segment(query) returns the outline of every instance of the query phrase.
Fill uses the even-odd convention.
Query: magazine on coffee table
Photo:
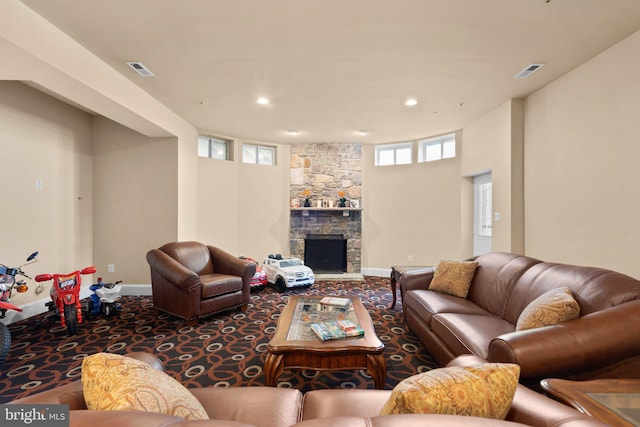
[[[347,329],[341,327],[339,321],[327,321],[325,322],[311,323],[310,327],[319,339],[323,341],[356,337],[364,336],[364,331],[360,326],[356,325]]]

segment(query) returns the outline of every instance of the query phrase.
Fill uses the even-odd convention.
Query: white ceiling
[[[457,130],[510,99],[525,96],[566,73],[640,28],[640,0],[47,0],[21,0],[28,6],[204,133],[247,140],[280,143],[313,142],[390,142],[408,140]],[[141,61],[156,77],[140,77],[126,65],[126,61]],[[519,80],[512,77],[531,63],[545,63],[544,67],[526,79]],[[259,96],[269,97],[271,104],[264,106],[255,103]],[[404,103],[409,97],[419,100],[415,107],[406,107]],[[297,136],[288,135],[288,128],[301,131]],[[363,128],[369,132],[365,137],[355,133]]]

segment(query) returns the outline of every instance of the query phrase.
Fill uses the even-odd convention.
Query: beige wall
[[[499,213],[499,221],[493,220],[492,251],[524,253],[523,178],[523,148],[522,127],[523,103],[519,100],[510,100],[468,126],[463,130],[464,150],[462,157],[461,176],[471,177],[487,171],[492,172],[493,211]],[[469,220],[474,205],[466,199],[464,216]],[[469,197],[470,188],[462,188],[461,193]],[[468,251],[467,256],[472,254]]]
[[[637,163],[640,158],[640,121],[637,116],[640,111],[640,33],[636,33],[528,98],[526,102],[525,127],[525,143],[526,253],[532,256],[556,261],[608,267],[640,278],[640,265],[637,251],[640,234],[640,170]]]
[[[427,163],[396,166],[374,166],[375,146],[363,145],[363,188],[362,203],[363,233],[362,264],[364,268],[377,269],[389,268],[393,265],[432,265],[442,259],[459,259],[462,253],[461,242],[461,206],[460,187],[462,178],[460,176],[460,157]]]
[[[94,211],[94,261],[98,275],[107,281],[123,280],[130,284],[149,283],[149,269],[145,256],[147,250],[178,239],[178,184],[177,143],[176,138],[149,138],[104,118],[95,117],[92,123],[93,137],[94,184],[93,189]],[[108,264],[115,264],[115,273],[109,273],[107,269]]]
[[[264,257],[271,253],[289,253],[289,227],[290,217],[289,210],[290,202],[289,197],[290,175],[290,147],[286,145],[276,145],[277,157],[275,168],[262,165],[240,164],[238,178],[239,193],[241,194],[239,201],[239,216],[241,220],[238,229],[238,253],[251,257],[261,262]],[[238,163],[242,153],[238,150]]]
[[[93,260],[93,218],[91,120],[89,115],[17,82],[0,81],[0,154],[2,158],[2,175],[0,187],[0,198],[3,202],[1,221],[3,243],[0,247],[0,262],[12,267],[21,264],[32,251],[38,250],[40,254],[38,263],[25,267],[25,272],[33,277],[40,273],[68,273],[92,264]],[[18,305],[48,297],[50,282],[45,283],[46,292],[36,296],[34,281],[27,281],[32,290],[25,294],[14,294],[12,301]],[[42,181],[42,190],[36,189],[36,180]]]
[[[242,163],[241,141],[234,141],[234,161],[225,161],[203,158],[198,158],[198,238],[215,246],[219,246],[232,253],[253,258],[260,262],[271,252],[288,253],[289,207],[289,146],[276,146],[277,157],[275,166],[247,164]]]

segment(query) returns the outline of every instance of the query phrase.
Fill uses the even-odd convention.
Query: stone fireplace
[[[360,144],[300,144],[291,146],[291,182],[290,193],[291,197],[290,230],[290,254],[306,261],[312,257],[317,266],[310,266],[319,273],[361,273],[361,267],[361,165],[362,152]],[[344,262],[334,260],[339,247],[334,236],[341,236],[340,240],[344,246]],[[310,240],[316,245],[309,256],[305,249]],[[338,207],[341,196],[346,199],[347,207]],[[302,207],[306,198],[310,200],[310,207]]]

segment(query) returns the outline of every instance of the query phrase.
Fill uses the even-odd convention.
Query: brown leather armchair
[[[256,264],[232,255],[218,248],[193,241],[169,243],[148,252],[146,258],[150,266],[153,301],[155,307],[186,320],[187,325],[197,324],[198,319],[222,311],[239,307],[245,311],[250,297],[250,280],[256,269]]]

